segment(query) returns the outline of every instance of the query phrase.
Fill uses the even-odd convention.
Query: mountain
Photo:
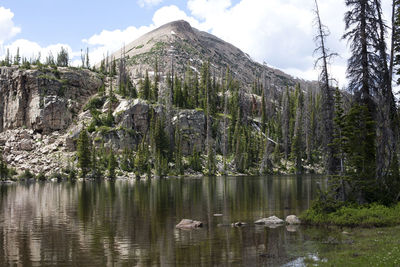
[[[256,62],[238,48],[210,34],[193,28],[186,21],[174,21],[144,35],[116,52],[96,66],[94,70],[45,64],[35,61],[15,65],[0,63],[0,101],[0,163],[4,162],[19,172],[28,170],[36,175],[61,178],[72,174],[79,165],[77,159],[78,138],[87,128],[90,148],[97,152],[92,155],[98,162],[98,172],[105,174],[111,154],[115,152],[119,167],[117,174],[122,177],[137,177],[143,174],[161,176],[168,174],[179,175],[258,173],[262,169],[270,173],[288,173],[294,170],[288,159],[293,140],[307,145],[307,158],[311,159],[321,144],[320,131],[321,98],[315,83],[294,78],[278,70]],[[175,76],[172,85],[168,83],[168,74],[173,68]],[[224,83],[227,68],[234,81],[228,76],[228,82]],[[316,171],[315,166],[309,165],[306,170]],[[92,170],[92,177],[97,177],[97,171]]]
[[[250,56],[231,44],[226,42],[215,36],[206,32],[195,29],[186,21],[181,20],[168,23],[142,36],[111,55],[111,58],[119,60],[124,54],[128,61],[128,66],[131,72],[133,78],[140,78],[146,70],[153,71],[157,60],[159,71],[164,74],[171,69],[171,58],[177,73],[185,73],[185,69],[189,65],[195,70],[199,71],[203,63],[209,60],[211,64],[213,73],[218,77],[222,77],[225,73],[226,68],[229,67],[233,77],[237,80],[241,82],[242,86],[249,88],[257,80],[271,88],[281,89],[287,86],[292,87],[299,83],[303,88],[314,87],[316,83],[305,81],[301,79],[297,79],[277,69],[272,68],[252,60]]]

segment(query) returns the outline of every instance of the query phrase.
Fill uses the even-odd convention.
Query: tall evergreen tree
[[[87,128],[83,128],[81,131],[77,141],[77,148],[78,166],[81,170],[81,175],[84,179],[85,178],[91,168],[91,143],[90,138],[86,129]]]
[[[302,129],[303,119],[303,93],[298,84],[296,88],[296,93],[297,97],[295,106],[296,108],[296,117],[294,129],[294,134],[292,143],[291,156],[295,161],[295,165],[296,173],[298,174],[302,173],[303,169],[302,162],[304,148],[303,147],[303,133]]]
[[[283,92],[282,103],[282,113],[281,117],[282,123],[281,122],[282,128],[283,149],[285,154],[285,159],[287,159],[290,151],[290,150],[290,121],[291,114],[290,109],[289,90],[288,87],[284,93]]]
[[[115,156],[113,149],[111,147],[108,157],[107,173],[109,178],[111,179],[115,179],[115,171],[118,166],[118,163]]]

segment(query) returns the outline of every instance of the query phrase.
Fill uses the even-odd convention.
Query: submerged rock
[[[295,215],[290,215],[288,216],[287,216],[285,220],[287,224],[294,225],[301,224],[301,222],[299,218]]]
[[[198,228],[203,226],[203,224],[202,222],[189,219],[182,219],[176,226],[176,228],[181,229],[191,229]]]
[[[247,225],[247,223],[243,222],[234,222],[236,223],[232,223],[231,226],[234,227],[241,227]]]
[[[270,225],[277,224],[283,224],[284,222],[283,220],[275,216],[271,216],[267,218],[263,218],[256,221],[253,223],[258,224]]]

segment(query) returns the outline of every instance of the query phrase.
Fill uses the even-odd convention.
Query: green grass
[[[374,228],[370,229],[364,228],[355,228],[347,230],[348,234],[337,233],[340,235],[337,238],[339,244],[319,244],[315,253],[320,260],[316,260],[309,257],[305,259],[306,266],[400,266],[400,226],[395,227],[381,228]]]
[[[301,216],[302,221],[307,224],[316,225],[331,225],[357,227],[379,227],[400,225],[400,202],[396,206],[389,207],[377,204],[372,204],[365,206],[343,206],[332,212],[323,212],[315,205],[304,213]]]

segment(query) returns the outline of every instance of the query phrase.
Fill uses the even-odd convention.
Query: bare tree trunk
[[[334,105],[332,92],[329,84],[328,63],[328,59],[332,56],[328,54],[325,44],[325,40],[327,33],[325,32],[320,18],[318,5],[317,0],[315,0],[316,12],[317,23],[318,29],[318,35],[316,39],[319,41],[319,47],[317,48],[321,53],[322,67],[320,80],[320,84],[323,97],[323,110],[324,132],[324,148],[326,155],[326,170],[328,174],[333,174],[337,171],[338,161],[335,156],[335,151],[334,147],[330,145],[333,140],[333,121]]]
[[[380,1],[374,0],[377,7],[378,21],[380,34],[379,47],[379,52],[382,72],[381,83],[381,94],[379,94],[378,104],[377,121],[378,125],[377,129],[378,133],[377,143],[376,172],[376,179],[382,183],[388,190],[391,186],[387,183],[386,179],[390,171],[390,168],[394,159],[395,153],[397,152],[396,145],[396,118],[396,111],[395,102],[392,90],[391,79],[391,70],[393,62],[392,57],[390,60],[390,65],[388,69],[385,36],[385,26],[382,17],[382,13]],[[393,47],[390,55],[393,57]],[[395,10],[393,2],[393,12]],[[395,28],[393,24],[391,28]],[[392,39],[392,46],[393,44],[393,37]]]

